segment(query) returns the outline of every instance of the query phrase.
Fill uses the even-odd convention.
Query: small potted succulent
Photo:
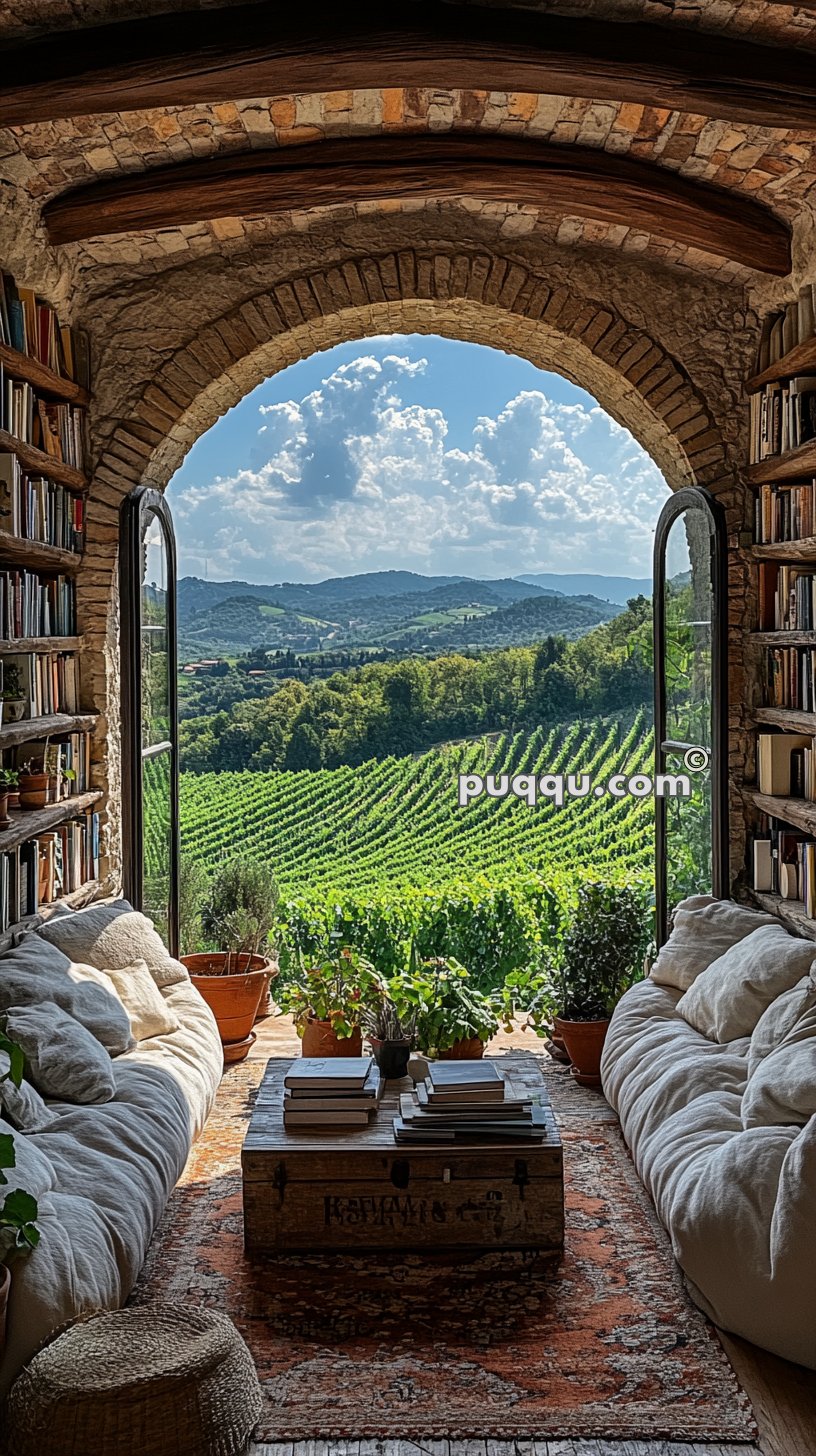
[[[280,994],[281,1008],[292,1016],[302,1041],[302,1055],[309,1057],[359,1056],[362,1051],[362,1027],[366,1007],[380,1003],[384,998],[384,986],[371,963],[349,947],[344,947],[319,959],[299,963],[296,973]]]
[[[362,1021],[374,1059],[385,1080],[405,1077],[416,1033],[417,1011],[399,995],[399,983],[395,982],[385,988],[383,994],[362,1008]]]
[[[38,1209],[37,1200],[23,1188],[15,1188],[5,1195],[0,1211],[0,1353],[4,1347],[7,1309],[14,1260],[36,1247],[40,1239],[40,1232],[36,1224]],[[0,1081],[10,1080],[19,1088],[23,1078],[24,1060],[21,1048],[0,1029],[0,1054],[8,1065],[0,1077]],[[11,1133],[0,1133],[0,1187],[7,1186],[9,1181],[4,1170],[16,1168],[15,1140]]]
[[[553,1019],[554,1032],[562,1038],[572,1063],[572,1074],[581,1085],[600,1086],[600,1058],[614,1007],[624,992],[642,973],[644,952],[650,933],[642,895],[634,889],[589,882],[579,888],[575,912],[550,969],[552,996],[557,1012]]]
[[[420,1049],[433,1057],[448,1059],[477,1059],[483,1056],[485,1045],[499,1029],[500,1019],[490,998],[473,986],[466,968],[453,958],[438,957],[419,961],[412,947],[409,969],[392,983],[394,993],[415,1011],[416,1040]]]
[[[2,685],[0,692],[0,725],[4,722],[8,724],[17,723],[23,719],[25,712],[26,702],[23,695],[22,682],[20,671],[16,664],[3,665],[0,674]]]
[[[244,1060],[255,1039],[252,1027],[271,980],[278,972],[277,960],[269,954],[269,938],[277,913],[278,893],[275,878],[269,866],[244,858],[236,858],[224,864],[214,877],[201,905],[201,924],[205,937],[219,947],[216,951],[185,955],[180,958],[190,973],[191,980],[214,1013],[224,1047],[225,1062]]]

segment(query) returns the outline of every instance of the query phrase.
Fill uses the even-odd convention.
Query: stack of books
[[[397,1143],[431,1143],[542,1142],[547,1134],[545,1111],[522,1090],[516,1090],[494,1063],[487,1061],[441,1061],[430,1064],[427,1080],[418,1084],[413,1094],[403,1094],[400,1099],[400,1116],[394,1120],[394,1133]]]
[[[294,1062],[284,1080],[283,1122],[286,1128],[319,1127],[323,1129],[365,1127],[376,1112],[382,1092],[380,1075],[372,1057],[300,1058]]]

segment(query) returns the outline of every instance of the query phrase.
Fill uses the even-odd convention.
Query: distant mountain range
[[[652,578],[631,578],[624,576],[609,576],[587,573],[560,574],[556,573],[533,573],[520,575],[518,581],[558,591],[568,595],[589,594],[625,606],[628,600],[641,594],[651,598],[652,592]]]
[[[435,652],[531,643],[551,633],[575,637],[618,614],[628,597],[651,585],[627,578],[542,575],[540,579],[510,578],[482,581],[460,576],[428,576],[400,570],[334,578],[318,583],[253,584],[239,581],[211,582],[185,576],[178,582],[178,617],[181,658],[238,654],[258,645],[300,653],[354,646],[387,647],[396,651]],[[616,595],[605,600],[586,587],[596,581],[613,585]],[[551,584],[579,582],[583,590],[571,593]]]

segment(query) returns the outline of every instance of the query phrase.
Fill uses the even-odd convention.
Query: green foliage
[[[223,708],[214,715],[186,718],[180,729],[181,765],[189,772],[330,768],[419,752],[443,741],[502,730],[563,722],[573,716],[593,717],[635,709],[651,701],[651,604],[641,596],[620,615],[574,642],[552,634],[537,646],[516,646],[475,656],[459,653],[368,664],[305,683],[292,677],[281,680],[270,695],[252,698],[218,699]]]
[[[178,897],[179,903],[179,927],[180,949],[182,954],[194,954],[202,948],[203,929],[202,924],[202,908],[210,887],[210,876],[204,864],[182,855],[179,867]]]
[[[278,997],[283,1011],[293,1016],[298,1034],[302,1036],[308,1021],[313,1018],[330,1022],[337,1038],[346,1039],[362,1024],[364,1008],[382,1002],[386,989],[371,963],[349,947],[342,947],[329,956],[300,964],[295,975],[283,986]]]
[[[13,768],[0,768],[0,793],[6,793],[17,788],[19,781],[19,771]]]
[[[0,700],[7,702],[19,701],[23,696],[22,680],[20,670],[16,664],[3,665],[0,671],[0,682],[2,682],[2,689],[0,689]]]
[[[579,889],[576,908],[551,968],[553,1002],[558,1014],[566,1020],[601,1020],[611,1015],[623,992],[642,975],[643,958],[650,935],[650,927],[643,896],[633,889],[589,882]]]
[[[38,1201],[29,1193],[19,1188],[7,1193],[0,1209],[0,1246],[3,1250],[2,1262],[9,1265],[18,1254],[27,1252],[36,1247],[40,1239],[40,1232],[36,1224],[38,1213]],[[0,1050],[8,1059],[8,1068],[0,1077],[0,1081],[10,1080],[17,1087],[21,1085],[24,1069],[24,1056],[21,1048],[9,1038],[4,1030],[0,1029]],[[3,1170],[16,1168],[16,1157],[14,1136],[0,1133],[0,1186],[7,1185],[9,1181]]]
[[[491,1000],[474,986],[465,967],[452,957],[439,957],[423,960],[414,952],[407,970],[390,982],[389,992],[397,1006],[407,1007],[413,1016],[415,1035],[418,1046],[429,1055],[440,1055],[457,1041],[477,1037],[486,1042],[499,1030],[499,1019]]]
[[[278,892],[275,877],[268,865],[247,857],[237,857],[223,864],[214,876],[201,908],[201,920],[204,933],[214,941],[217,949],[228,952],[227,971],[231,969],[234,956],[240,967],[240,957],[261,953],[266,947],[275,919],[278,901]]]

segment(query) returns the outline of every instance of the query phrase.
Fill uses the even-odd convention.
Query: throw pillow
[[[74,963],[88,963],[101,969],[126,970],[138,959],[145,961],[159,989],[164,989],[189,979],[185,966],[172,958],[150,920],[132,908],[126,900],[112,904],[91,906],[81,911],[55,916],[42,927],[39,933],[53,945],[59,947]]]
[[[692,896],[679,903],[674,914],[671,934],[659,953],[649,973],[655,983],[687,991],[697,976],[733,946],[763,925],[777,925],[774,917],[748,909],[729,900],[717,900],[710,896]]]
[[[37,1004],[47,999],[59,1006],[90,1031],[112,1057],[130,1049],[134,1045],[127,1013],[111,992],[98,985],[74,983],[69,974],[71,962],[59,949],[36,934],[29,934],[16,946],[0,956],[0,1012],[10,1007]]]
[[[760,1063],[778,1047],[796,1027],[802,1016],[816,1006],[816,976],[808,974],[789,990],[772,1001],[757,1023],[751,1038],[748,1060],[748,1078],[752,1077]]]
[[[22,1049],[25,1056],[27,1077],[38,1091],[46,1096],[74,1103],[98,1103],[110,1101],[116,1092],[110,1057],[92,1034],[77,1021],[52,1001],[44,1001],[39,1004],[9,1008],[6,1017],[7,1033]]]
[[[776,922],[762,927],[735,944],[699,975],[677,1004],[677,1013],[712,1042],[723,1043],[751,1035],[763,1013],[777,997],[790,989],[809,972],[816,953],[814,943],[792,937]]]
[[[177,1031],[180,1025],[179,1018],[165,1000],[155,982],[145,961],[137,960],[133,965],[122,969],[99,970],[93,967],[80,965],[72,966],[70,975],[77,979],[97,980],[101,984],[106,982],[127,1011],[133,1036],[137,1043],[152,1037],[166,1035]]]
[[[0,1112],[19,1130],[26,1133],[43,1131],[58,1120],[57,1115],[48,1107],[34,1087],[24,1079],[19,1088],[5,1076],[9,1069],[9,1059],[7,1053],[0,1053],[0,1075],[4,1080],[0,1081]]]
[[[742,1102],[741,1115],[743,1127],[798,1125],[804,1126],[816,1112],[816,1027],[810,1037],[793,1044],[786,1043],[769,1054],[749,1080]]]

